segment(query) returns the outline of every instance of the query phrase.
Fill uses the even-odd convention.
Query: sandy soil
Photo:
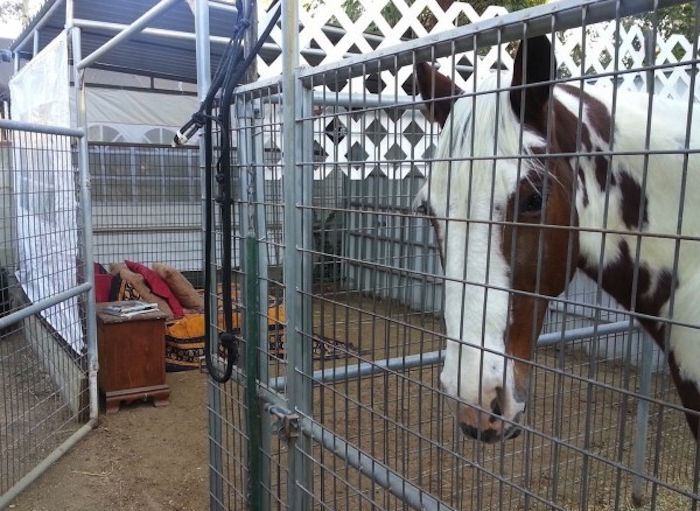
[[[592,362],[580,345],[571,345],[562,354],[554,347],[538,350],[537,361],[544,367],[535,371],[528,423],[538,434],[525,434],[513,441],[487,446],[466,439],[458,432],[448,403],[435,395],[439,369],[434,366],[317,386],[313,394],[316,421],[456,509],[517,510],[585,509],[599,511],[630,509],[631,473],[608,462],[629,468],[636,406],[633,399],[622,409],[619,388],[636,388],[638,374],[631,369],[624,384],[624,369],[616,362]],[[147,404],[128,407],[115,415],[101,417],[100,427],[55,465],[15,503],[14,511],[132,510],[207,510],[208,476],[206,399],[206,377],[197,371],[167,375],[172,392],[171,406],[158,410]],[[348,359],[316,361],[315,370],[437,349],[439,341],[422,329],[439,330],[434,318],[412,313],[399,306],[354,296],[340,296],[314,307],[315,334],[346,344]],[[694,451],[681,414],[651,405],[647,471],[662,483],[644,509],[673,511],[693,508],[691,500],[677,491],[693,492]],[[332,453],[315,445],[313,449],[313,510],[405,509],[399,501]],[[231,381],[222,387],[224,446],[222,474],[226,482],[224,500],[226,508],[243,509],[245,449],[242,388]],[[270,452],[272,509],[281,509],[286,497],[287,448],[284,442],[273,436]],[[271,376],[286,369],[284,360],[272,359],[269,366]],[[586,384],[589,378],[609,386]],[[623,448],[618,447],[618,436],[624,435]],[[647,497],[655,492],[647,482]]]
[[[101,414],[99,427],[54,465],[9,507],[16,511],[82,511],[90,509],[99,509],[119,511],[143,510],[152,511],[198,511],[208,508],[208,478],[206,402],[206,376],[196,371],[184,373],[169,373],[167,379],[172,393],[169,407],[157,408],[145,403],[123,407],[119,413],[107,416]]]

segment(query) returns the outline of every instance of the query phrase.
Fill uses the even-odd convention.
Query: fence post
[[[634,473],[632,484],[632,502],[637,507],[642,507],[645,496],[645,478],[643,477],[645,470],[649,413],[649,401],[638,399],[632,457],[632,466]],[[642,344],[641,363],[639,378],[639,393],[643,396],[648,397],[651,390],[652,362],[653,355],[652,340],[642,332],[639,337]],[[652,66],[655,61],[655,52],[653,32],[645,28],[643,32],[644,42],[644,66]],[[647,72],[646,83],[647,93],[653,93],[654,87],[654,70],[650,68]]]
[[[271,441],[272,429],[269,414],[263,411],[264,402],[257,400],[257,380],[267,382],[269,378],[267,338],[267,300],[268,290],[266,249],[262,240],[266,237],[264,198],[264,164],[262,131],[259,120],[260,106],[254,98],[238,96],[235,110],[238,123],[238,159],[239,191],[241,203],[239,210],[239,223],[242,237],[240,263],[244,273],[245,319],[243,336],[246,340],[246,367],[248,402],[257,402],[257,408],[254,418],[252,408],[248,409],[250,430],[252,435],[250,418],[257,421],[257,454],[250,451],[249,464],[253,455],[258,456],[259,468],[257,487],[260,493],[257,498],[261,509],[270,509],[269,493],[271,476],[269,458],[271,451]],[[250,370],[254,369],[255,379]]]
[[[208,414],[209,430],[209,507],[210,511],[224,511],[223,484],[221,400],[221,390],[219,386],[213,379],[209,378],[208,387],[209,410]],[[209,4],[208,0],[196,0],[194,12],[195,18],[197,82],[197,90],[198,100],[202,101],[206,95],[210,86],[211,78],[210,59]],[[204,233],[206,229],[207,209],[205,189],[207,180],[213,178],[205,167],[205,156],[204,139],[200,134],[199,149],[199,163],[201,179],[202,227],[202,245],[205,239]],[[217,318],[216,300],[210,300],[209,318]],[[209,329],[211,339],[217,339],[216,323],[205,326]],[[216,271],[212,271],[212,280],[207,287],[216,290]],[[215,253],[215,236],[212,236],[211,254]],[[202,267],[203,275],[207,274]],[[213,207],[211,214],[214,215]]]
[[[303,304],[308,300],[301,292],[309,288],[304,285],[309,273],[308,254],[298,250],[304,247],[306,235],[310,234],[311,222],[308,218],[310,210],[299,210],[298,205],[303,202],[310,190],[304,190],[304,169],[298,165],[304,143],[302,131],[297,123],[298,115],[303,113],[300,95],[303,90],[297,75],[299,59],[298,22],[298,0],[283,0],[282,12],[283,54],[283,73],[282,82],[283,104],[282,110],[283,120],[282,130],[284,175],[283,179],[285,212],[284,217],[285,246],[284,267],[285,298],[287,313],[287,396],[290,410],[303,416],[311,413],[312,394],[311,377],[311,353],[309,331],[310,325],[305,318],[310,308]],[[308,436],[302,435],[289,441],[288,508],[296,510],[310,510],[310,496],[312,480],[309,458],[311,451],[311,442]]]
[[[82,235],[82,252],[81,257],[84,264],[84,280],[92,286],[87,294],[86,313],[86,342],[88,357],[88,373],[89,401],[90,405],[89,416],[91,420],[96,419],[98,415],[98,401],[97,380],[98,364],[97,351],[96,302],[94,286],[93,249],[91,198],[87,128],[86,105],[84,73],[73,65],[73,77],[77,111],[76,124],[83,129],[83,135],[78,142],[78,161],[80,185],[80,220]],[[70,30],[72,55],[74,62],[81,60],[81,35],[80,28],[73,26]]]

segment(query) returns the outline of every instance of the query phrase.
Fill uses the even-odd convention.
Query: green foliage
[[[503,1],[485,0],[474,0],[469,2],[476,11],[477,13],[482,14],[488,6],[495,5],[505,7],[510,12],[511,12],[528,8],[535,6],[544,4],[547,0],[507,0]]]

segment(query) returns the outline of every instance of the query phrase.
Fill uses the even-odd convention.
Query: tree
[[[29,0],[4,0],[0,5],[0,22],[19,21],[24,25],[28,24],[29,18]]]

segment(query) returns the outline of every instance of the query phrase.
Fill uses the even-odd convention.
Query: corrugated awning
[[[167,79],[196,83],[196,57],[194,40],[176,39],[139,33],[107,53],[90,67]],[[128,25],[158,3],[157,0],[74,0],[74,18],[93,22]],[[65,13],[64,0],[47,0],[22,33],[10,46],[15,53],[22,42],[26,41],[19,50],[20,58],[31,59],[33,48],[33,34],[35,27],[39,26],[39,51],[48,44],[65,26]],[[175,4],[150,24],[148,28],[155,28],[194,34],[194,16],[188,2],[184,1]],[[87,56],[117,34],[114,30],[91,26],[81,28],[82,40],[82,55]],[[231,10],[215,9],[210,16],[210,35],[229,38],[236,20],[236,13]],[[211,67],[216,68],[225,46],[212,44]]]

